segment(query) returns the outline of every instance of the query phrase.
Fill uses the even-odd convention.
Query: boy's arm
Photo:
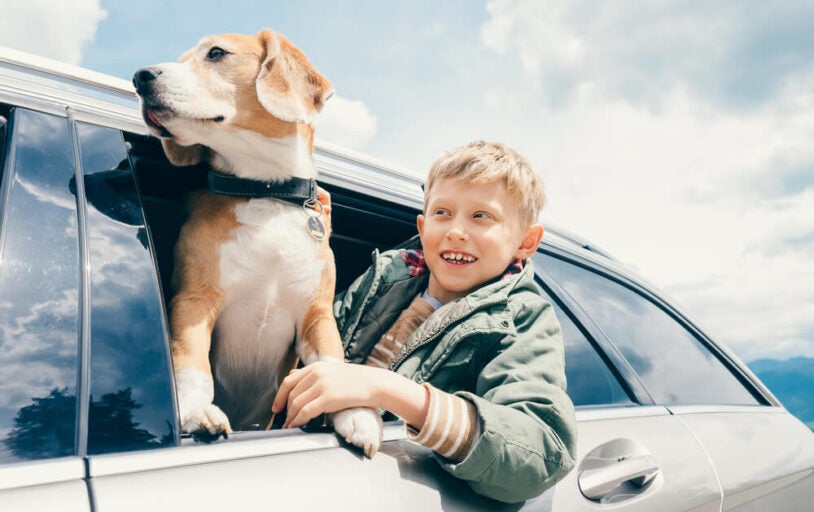
[[[460,462],[468,455],[480,434],[480,423],[475,406],[468,400],[442,391],[424,382],[428,398],[427,409],[423,419],[423,424],[408,422],[408,437],[413,441],[423,445],[443,457],[448,462]]]
[[[456,477],[465,480],[478,493],[506,502],[518,502],[538,495],[564,477],[573,466],[576,455],[576,423],[573,405],[565,392],[564,353],[560,328],[551,306],[537,297],[517,303],[519,308],[514,315],[517,335],[504,337],[480,373],[476,385],[476,393],[459,392],[455,395],[467,399],[476,409],[482,431],[462,461],[451,461],[438,457],[442,467]]]

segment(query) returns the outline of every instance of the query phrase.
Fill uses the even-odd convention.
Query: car
[[[522,504],[503,504],[480,496],[439,468],[430,451],[407,440],[405,424],[396,418],[385,423],[382,452],[369,460],[317,422],[301,429],[265,430],[260,426],[214,441],[180,435],[166,315],[175,241],[184,218],[183,196],[206,182],[205,167],[174,168],[143,124],[130,82],[3,48],[0,55],[0,510],[105,511],[274,509],[281,510],[449,510],[632,511],[809,510],[814,502],[814,434],[787,410],[732,352],[706,335],[677,305],[599,248],[563,230],[549,228],[533,260],[540,291],[554,305],[564,333],[568,392],[576,407],[579,439],[576,468],[554,488]],[[411,174],[359,153],[318,141],[315,152],[320,182],[332,194],[334,231],[331,241],[336,256],[339,290],[345,287],[369,265],[371,252],[396,246],[415,234],[415,217],[422,205],[421,182]]]

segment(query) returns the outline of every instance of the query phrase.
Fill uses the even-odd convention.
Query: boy
[[[576,429],[573,406],[565,392],[564,358],[560,328],[550,304],[544,301],[535,287],[530,261],[543,235],[543,226],[535,222],[543,201],[542,182],[524,158],[502,145],[479,141],[447,152],[433,164],[426,184],[424,214],[417,217],[418,236],[404,249],[383,252],[371,268],[335,300],[334,309],[348,360],[356,365],[316,363],[294,372],[284,380],[272,406],[275,413],[288,405],[286,427],[300,426],[318,415],[356,406],[381,407],[406,420],[411,439],[432,449],[443,469],[468,483],[476,492],[506,502],[517,502],[536,496],[558,481],[574,466]]]

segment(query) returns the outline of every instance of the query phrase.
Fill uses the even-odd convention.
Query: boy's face
[[[533,254],[543,234],[543,227],[537,223],[527,228],[521,225],[518,208],[503,183],[493,182],[470,184],[454,179],[444,179],[436,182],[428,192],[425,214],[418,216],[417,224],[424,251],[424,255],[430,274],[428,293],[444,303],[463,296],[487,282],[501,275],[513,260],[527,258]]]

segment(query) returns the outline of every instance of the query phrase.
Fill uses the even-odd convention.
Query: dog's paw
[[[227,415],[219,408],[213,404],[207,404],[200,407],[196,407],[184,414],[181,425],[183,433],[216,435],[223,434],[227,435],[232,432]]]
[[[381,448],[383,427],[381,417],[374,409],[358,407],[339,411],[330,415],[335,431],[339,434],[348,442],[362,449],[367,457],[371,458]]]

